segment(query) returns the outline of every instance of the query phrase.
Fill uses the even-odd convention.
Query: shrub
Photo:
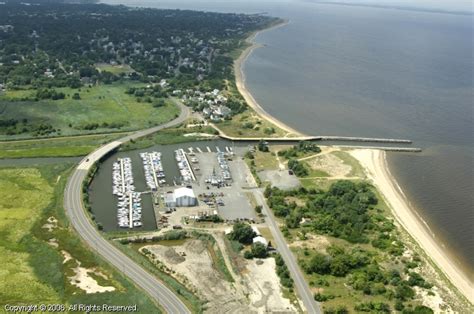
[[[250,225],[242,222],[238,222],[233,225],[233,230],[229,235],[229,239],[237,241],[243,244],[248,244],[252,243],[253,238],[257,235],[256,234]]]
[[[260,243],[254,243],[251,248],[251,252],[253,256],[253,257],[260,258],[266,258],[268,255],[267,248],[264,244]]]

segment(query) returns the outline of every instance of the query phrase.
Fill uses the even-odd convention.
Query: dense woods
[[[262,15],[229,14],[180,10],[164,10],[95,4],[90,1],[35,1],[27,4],[19,2],[0,2],[0,110],[2,114],[0,126],[0,136],[20,138],[115,132],[126,130],[134,130],[163,121],[155,116],[169,110],[171,106],[166,106],[165,98],[175,97],[196,110],[213,107],[211,118],[217,121],[228,119],[245,110],[246,106],[240,95],[235,93],[232,53],[244,46],[244,39],[252,32],[270,25],[279,20]],[[129,122],[105,112],[110,110],[124,115],[129,109],[144,116],[136,121],[150,120],[143,123]],[[119,90],[127,96],[116,94]],[[85,112],[92,117],[84,117]]]
[[[94,82],[100,81],[109,83],[122,77],[149,82],[158,82],[163,79],[170,79],[170,84],[177,88],[188,88],[200,84],[210,89],[223,87],[224,79],[233,79],[232,68],[233,59],[226,54],[237,48],[248,33],[269,24],[273,19],[259,15],[225,14],[179,10],[161,10],[97,4],[67,4],[43,2],[39,4],[27,5],[8,1],[0,7],[0,82],[10,87],[30,85],[37,87],[80,87],[81,81]],[[129,65],[132,70],[129,74],[97,69],[96,65],[101,63],[115,65]]]

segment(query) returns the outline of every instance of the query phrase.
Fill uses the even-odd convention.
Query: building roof
[[[256,226],[252,225],[251,227],[257,236],[260,236],[261,234],[259,230]]]
[[[165,196],[165,203],[174,202],[175,202],[175,198],[173,193],[166,193]]]
[[[174,195],[175,199],[185,196],[195,198],[195,195],[192,189],[186,187],[182,187],[174,190]]]
[[[252,241],[254,243],[261,243],[265,245],[266,246],[268,246],[268,241],[264,238],[261,236],[256,236],[258,237],[254,237]]]

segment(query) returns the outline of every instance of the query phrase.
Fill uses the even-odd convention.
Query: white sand
[[[89,275],[89,273],[94,273],[99,276],[104,277],[101,273],[93,269],[88,269],[80,266],[80,263],[78,262],[79,265],[75,268],[73,270],[76,275],[69,277],[71,284],[77,287],[86,292],[86,294],[91,294],[108,292],[115,291],[115,287],[111,286],[101,286],[94,278]]]
[[[264,119],[268,121],[289,133],[292,133],[299,136],[304,135],[292,128],[287,125],[279,120],[268,114],[257,102],[251,94],[247,89],[245,85],[245,76],[243,70],[243,65],[248,56],[250,55],[253,50],[262,46],[254,42],[255,37],[261,32],[283,26],[289,24],[286,22],[255,33],[245,40],[252,45],[244,50],[237,60],[234,63],[234,70],[236,78],[236,84],[238,89],[240,93],[244,98],[248,105]]]
[[[390,173],[386,161],[385,152],[378,150],[363,149],[365,150],[351,150],[351,155],[358,159],[361,164],[366,170],[369,178],[379,190],[392,210],[394,215],[398,221],[418,243],[424,251],[466,298],[472,303],[474,299],[474,284],[464,272],[453,262],[448,253],[440,246],[435,237],[428,229],[424,223],[410,207],[408,202],[402,191]]]

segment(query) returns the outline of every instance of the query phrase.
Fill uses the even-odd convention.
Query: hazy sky
[[[471,0],[301,0],[308,2],[334,2],[338,3],[359,4],[367,5],[388,6],[397,6],[409,8],[435,10],[452,11],[473,12],[473,4]],[[226,1],[224,0],[216,0],[219,1]]]
[[[317,2],[341,4],[352,4],[359,5],[396,7],[404,9],[429,10],[434,10],[456,12],[473,13],[474,11],[472,0],[121,0],[103,0],[100,2],[109,3],[125,3],[129,4],[138,3],[152,3],[154,2],[168,5],[173,3],[177,4],[181,2],[203,4],[208,5],[214,3],[229,3],[236,4],[241,3],[244,7],[246,3],[266,3],[287,3],[303,1],[304,2]]]

